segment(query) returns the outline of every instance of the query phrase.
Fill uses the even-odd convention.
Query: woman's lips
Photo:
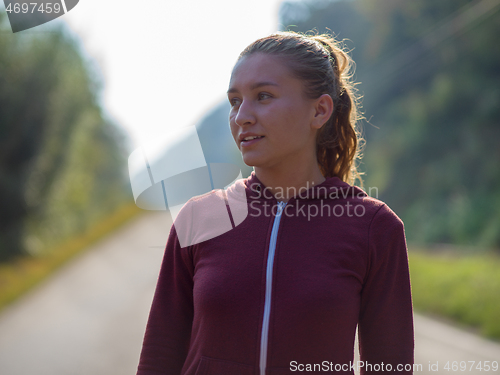
[[[242,148],[243,147],[248,147],[256,143],[261,140],[265,136],[260,136],[259,138],[255,138],[251,140],[242,140],[240,143]]]

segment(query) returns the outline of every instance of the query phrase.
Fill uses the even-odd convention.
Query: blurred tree
[[[93,220],[124,201],[127,192],[126,187],[124,137],[117,128],[104,118],[96,98],[99,87],[96,79],[91,75],[74,42],[62,29],[56,29],[52,32],[25,35],[0,32],[0,261],[25,253],[35,254],[66,237],[82,231]],[[0,29],[7,30],[6,15],[0,14]]]
[[[364,112],[369,124],[364,128],[367,141],[364,160],[366,174],[366,186],[378,186],[380,195],[405,221],[408,239],[419,243],[444,242],[500,247],[500,175],[498,167],[500,160],[498,141],[500,137],[500,51],[498,39],[500,32],[500,2],[496,0],[448,0],[437,2],[430,0],[416,0],[409,2],[390,0],[355,0],[347,1],[305,1],[309,14],[304,20],[293,16],[298,13],[290,9],[304,7],[294,2],[285,2],[281,10],[281,24],[293,30],[306,31],[315,28],[321,32],[330,30],[340,38],[350,38],[348,45],[357,64],[357,79],[363,83],[359,87],[363,97]]]

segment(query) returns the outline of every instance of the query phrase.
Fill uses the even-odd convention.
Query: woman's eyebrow
[[[269,81],[264,81],[262,82],[258,82],[254,84],[250,87],[250,90],[253,90],[260,87],[265,86],[279,86],[277,83]],[[228,89],[227,93],[235,93],[240,92],[235,88],[233,87]]]

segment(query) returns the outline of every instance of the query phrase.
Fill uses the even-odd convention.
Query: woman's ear
[[[334,109],[333,100],[329,94],[322,94],[319,98],[315,100],[315,113],[311,123],[312,129],[319,129],[328,121],[332,114]]]

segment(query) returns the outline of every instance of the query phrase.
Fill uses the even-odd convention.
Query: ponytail
[[[334,104],[334,110],[330,118],[317,133],[317,158],[321,171],[326,178],[336,176],[349,183],[355,183],[357,179],[362,186],[361,174],[357,169],[356,164],[361,157],[360,145],[363,140],[355,125],[360,118],[358,99],[355,95],[355,89],[352,79],[354,67],[354,62],[337,41],[327,35],[323,34],[309,37],[321,44],[329,54],[329,59],[333,72],[335,87],[332,97]]]

